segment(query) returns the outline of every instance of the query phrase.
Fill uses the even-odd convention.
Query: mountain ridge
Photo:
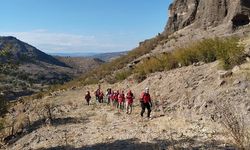
[[[18,62],[25,63],[26,61],[31,62],[29,61],[38,62],[36,61],[44,62],[50,64],[59,66],[63,67],[67,67],[67,65],[51,56],[47,54],[28,44],[19,40],[16,38],[12,36],[1,36],[0,39],[0,48],[1,50],[5,49],[6,44],[7,45],[9,46],[6,51],[8,51],[11,55],[10,57],[16,62]]]

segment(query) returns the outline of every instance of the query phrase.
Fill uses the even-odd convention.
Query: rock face
[[[196,29],[197,28],[206,29],[216,27],[223,24],[227,27],[226,30],[232,30],[240,26],[249,24],[250,10],[250,0],[175,0],[169,7],[169,19],[166,27],[165,28],[164,34],[169,35],[179,30],[191,25]]]

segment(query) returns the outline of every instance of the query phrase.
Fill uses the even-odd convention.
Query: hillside
[[[96,68],[98,66],[99,66],[104,63],[104,61],[96,58],[80,57],[65,57],[58,56],[54,57],[56,58],[62,62],[63,62],[72,68],[74,68],[75,71],[76,69],[76,76],[82,74],[86,73],[89,70]]]
[[[95,104],[93,97],[90,107],[86,105],[83,96],[86,90],[90,90],[92,94],[97,86],[95,85],[82,87],[72,90],[56,92],[51,96],[35,100],[31,103],[27,102],[15,106],[15,113],[20,114],[14,118],[28,118],[30,125],[23,119],[16,122],[16,125],[23,124],[24,129],[15,131],[19,131],[19,135],[8,142],[14,143],[7,149],[95,149],[166,149],[171,147],[188,149],[226,149],[234,147],[230,135],[221,122],[220,111],[216,107],[221,107],[226,104],[240,109],[242,115],[244,114],[246,124],[250,124],[249,113],[249,105],[248,101],[250,80],[244,76],[249,74],[250,62],[246,63],[240,66],[240,70],[234,71],[232,76],[224,77],[221,78],[218,69],[218,62],[196,66],[190,66],[170,71],[152,74],[146,80],[139,84],[126,81],[112,85],[102,84],[102,90],[107,88],[128,90],[127,85],[134,91],[136,98],[133,113],[127,116],[124,111],[120,112],[105,104]],[[138,98],[142,90],[148,86],[150,89],[154,103],[152,116],[153,120],[141,120],[139,116],[140,108],[138,104]],[[48,117],[46,106],[50,107],[52,117],[51,124],[45,124],[38,115]],[[8,118],[10,119],[14,116],[9,113]],[[232,113],[237,113],[234,109]],[[21,113],[22,109],[26,111]],[[166,90],[159,90],[164,88]]]
[[[83,74],[101,64],[102,62],[98,60],[93,59],[77,58],[74,60],[70,60],[76,62],[73,64],[69,62],[64,62],[39,50],[32,46],[19,40],[14,37],[0,37],[0,53],[1,51],[0,59],[1,67],[0,72],[1,78],[0,83],[0,92],[4,94],[5,98],[8,100],[14,100],[22,96],[30,95],[47,89],[50,85],[62,84],[69,81],[78,76]]]
[[[93,58],[97,58],[107,62],[109,62],[115,59],[125,55],[129,52],[125,51],[126,52],[114,52],[106,53],[96,54],[90,57]]]

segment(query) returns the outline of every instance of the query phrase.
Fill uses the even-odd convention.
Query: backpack
[[[126,98],[131,99],[134,97],[132,91],[131,93],[127,93],[127,94]]]
[[[95,93],[96,97],[99,97],[100,93],[100,89],[97,89]]]
[[[146,103],[150,102],[151,100],[150,94],[143,92],[140,99],[141,102]]]
[[[87,100],[91,99],[90,93],[89,95],[88,93],[85,97],[86,101]]]

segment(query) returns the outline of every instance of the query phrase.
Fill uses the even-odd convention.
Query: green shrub
[[[218,38],[213,39],[206,39],[192,44],[192,45],[177,49],[172,52],[167,53],[145,59],[140,63],[136,67],[134,71],[136,73],[136,77],[140,80],[144,78],[147,74],[159,71],[168,70],[173,69],[178,67],[178,64],[181,64],[183,66],[187,66],[200,61],[207,63],[212,62],[219,59],[224,69],[229,69],[238,64],[242,63],[244,54],[244,45],[239,45],[239,39],[235,38],[224,38],[226,39]],[[142,75],[142,78],[138,77]]]
[[[215,51],[216,49],[214,45],[215,45],[216,41],[215,39],[206,39],[202,41],[201,41],[194,45],[195,49],[197,49],[197,53],[199,61],[202,61],[206,63],[212,62],[216,60],[216,53]]]
[[[187,66],[199,61],[199,57],[198,54],[197,49],[194,48],[196,47],[189,47],[187,48],[180,48],[176,50],[173,52],[173,56],[176,60],[178,62],[183,66]]]
[[[165,53],[167,54],[163,54],[159,56],[159,59],[165,71],[166,70],[170,70],[176,68],[178,65],[178,63],[174,56],[170,53]]]
[[[237,65],[243,62],[244,50],[244,45],[240,44],[239,43],[239,39],[237,38],[228,38],[226,39],[218,39],[217,41],[216,50],[216,54],[217,58],[221,61],[222,67],[225,69],[229,69],[236,65]]]
[[[124,80],[131,75],[132,71],[131,73],[131,70],[123,70],[121,71],[120,71],[115,74],[115,78],[117,81],[121,81]]]

